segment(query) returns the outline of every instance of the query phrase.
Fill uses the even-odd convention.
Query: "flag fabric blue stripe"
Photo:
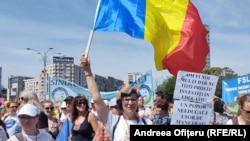
[[[70,122],[68,118],[64,121],[64,122],[57,136],[55,141],[68,141],[68,140],[70,133]]]
[[[101,0],[99,9],[97,14],[96,21],[94,26],[94,30],[109,31],[113,31],[124,32],[135,38],[144,39],[144,35],[146,4],[146,0],[121,0],[117,1],[107,0]]]

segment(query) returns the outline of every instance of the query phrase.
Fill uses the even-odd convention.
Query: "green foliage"
[[[157,87],[157,91],[161,90],[162,91],[164,92],[164,97],[168,100],[172,98],[173,96],[174,91],[175,87],[176,79],[173,77],[171,77],[163,81],[163,83]]]
[[[219,67],[211,67],[213,68],[205,69],[203,70],[202,73],[211,75],[220,76],[218,80],[217,86],[215,92],[215,96],[218,96],[220,99],[222,96],[222,80],[234,77],[236,77],[239,75],[237,74],[233,71],[233,70],[228,67],[221,68]]]
[[[222,97],[222,80],[239,76],[233,70],[228,67],[220,68],[222,67],[211,67],[213,68],[205,69],[200,73],[208,74],[211,75],[220,76],[218,81],[215,93],[215,96]],[[175,87],[176,79],[173,77],[167,78],[169,79],[164,80],[162,84],[158,86],[156,90],[159,91],[159,90],[163,91],[166,99],[168,100],[173,96]]]
[[[2,97],[6,100],[7,99],[7,95],[5,94],[0,94],[0,97]]]

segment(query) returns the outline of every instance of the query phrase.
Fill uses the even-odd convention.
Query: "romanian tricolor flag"
[[[124,32],[135,38],[143,39],[151,42],[154,48],[154,57],[156,69],[159,70],[167,69],[172,74],[176,77],[179,70],[195,72],[201,72],[206,63],[206,57],[209,51],[209,49],[206,37],[208,32],[202,22],[197,10],[190,0],[100,0],[93,29],[103,31],[111,31]]]

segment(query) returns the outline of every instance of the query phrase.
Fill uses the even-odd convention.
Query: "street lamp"
[[[43,86],[43,90],[39,97],[40,97],[41,100],[45,100],[46,99],[47,87],[47,76],[46,67],[48,59],[49,54],[48,54],[52,49],[53,51],[53,48],[49,48],[49,49],[43,52],[41,52],[37,50],[29,48],[26,48],[26,50],[29,50],[35,52],[41,56],[43,63],[43,72],[42,70],[43,74],[43,77],[44,81]],[[60,54],[62,53],[58,53],[56,54]]]

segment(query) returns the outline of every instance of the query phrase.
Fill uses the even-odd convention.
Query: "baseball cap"
[[[40,110],[35,106],[31,104],[27,104],[29,103],[26,104],[22,107],[18,113],[18,116],[23,115],[27,115],[33,117],[34,117],[40,114]]]
[[[66,102],[65,101],[63,102],[62,103],[60,107],[62,108],[66,108],[67,106],[66,107]]]
[[[72,96],[68,96],[63,100],[66,101],[71,101],[75,98]]]

